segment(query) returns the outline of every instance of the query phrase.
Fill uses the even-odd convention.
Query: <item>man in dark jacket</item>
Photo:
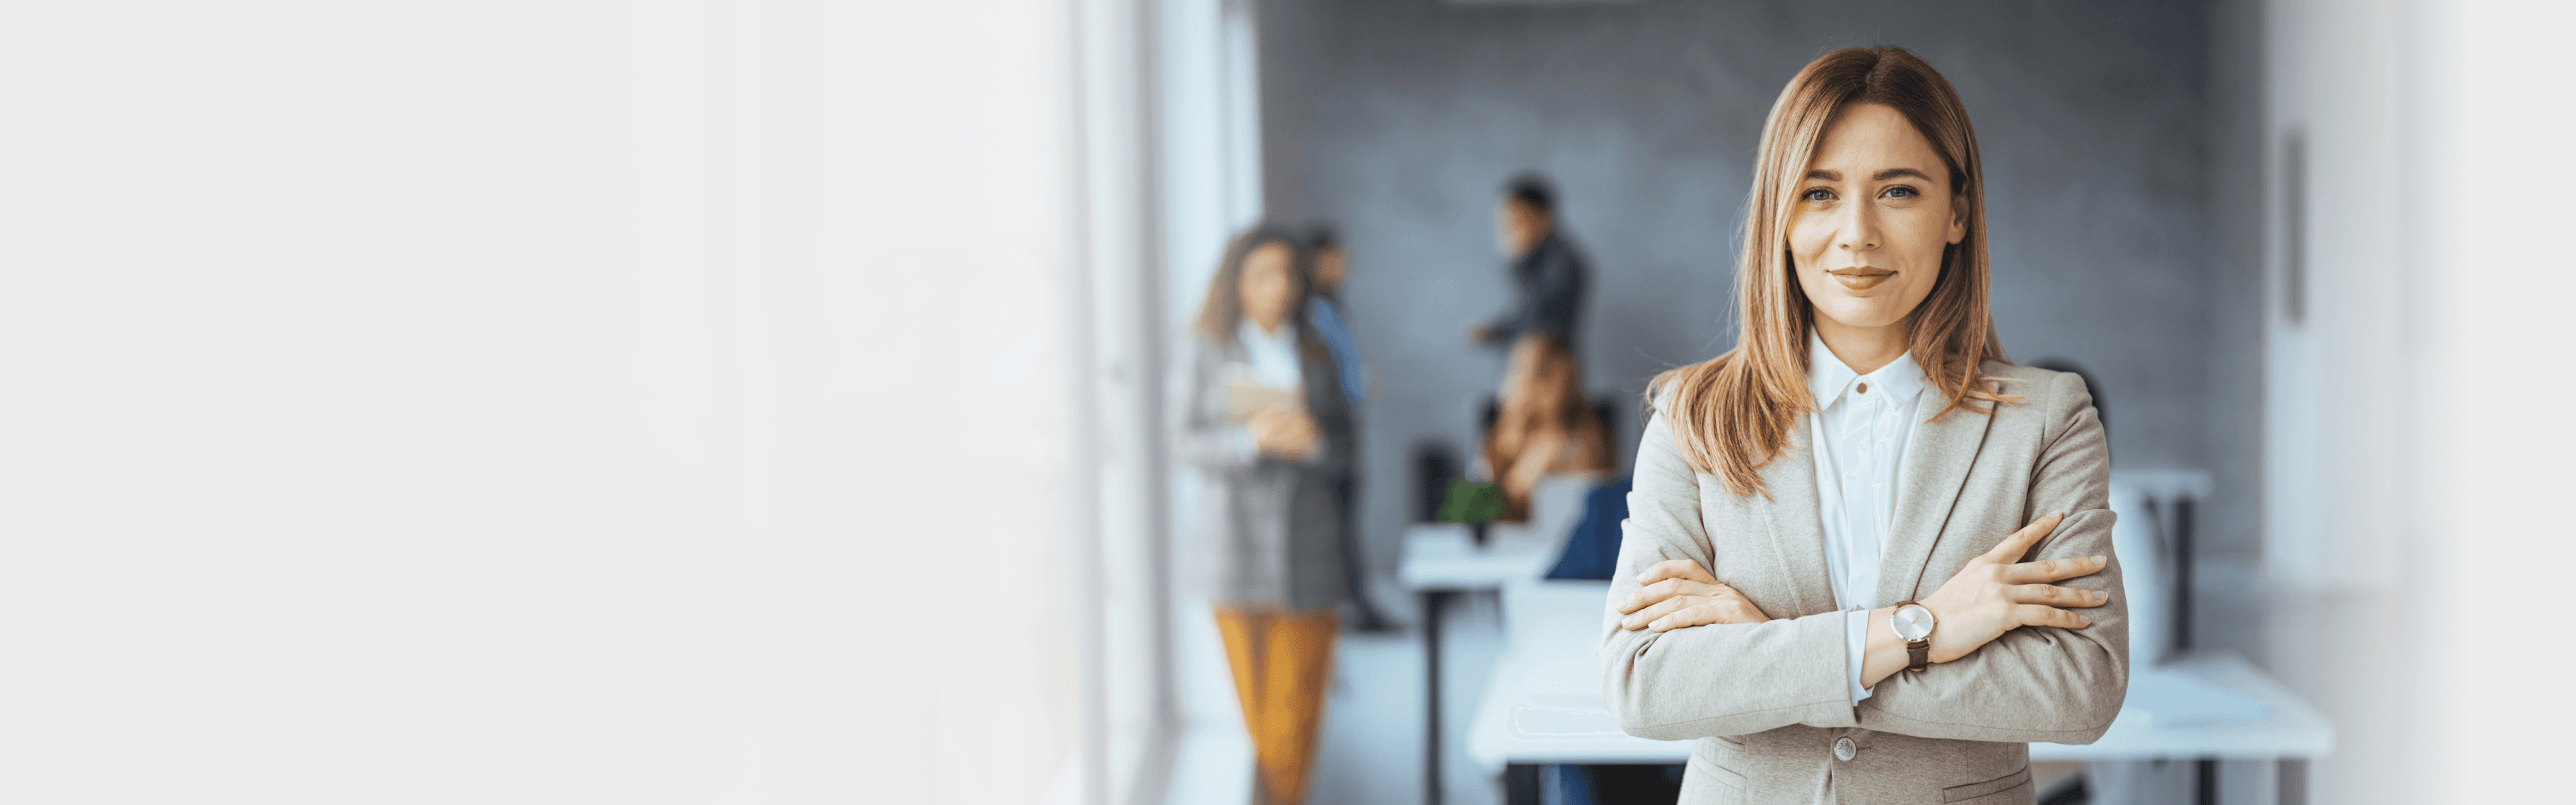
[[[1508,270],[1519,294],[1515,306],[1493,320],[1470,327],[1470,339],[1478,344],[1508,350],[1520,337],[1534,333],[1552,334],[1570,346],[1578,343],[1578,312],[1588,279],[1583,260],[1557,232],[1553,214],[1553,193],[1546,180],[1535,175],[1524,175],[1508,182],[1498,210],[1498,247],[1512,261]]]

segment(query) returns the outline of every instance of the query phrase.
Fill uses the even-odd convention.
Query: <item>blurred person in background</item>
[[[1535,333],[1522,337],[1510,352],[1499,394],[1499,413],[1483,444],[1484,457],[1505,500],[1504,521],[1525,521],[1529,515],[1529,497],[1541,479],[1549,475],[1614,470],[1615,454],[1608,430],[1583,394],[1577,357],[1565,343],[1549,333]]]
[[[1195,557],[1190,573],[1213,606],[1255,752],[1261,803],[1294,805],[1302,800],[1329,680],[1338,606],[1351,588],[1345,558],[1344,484],[1356,449],[1350,402],[1330,348],[1297,319],[1309,300],[1303,235],[1265,225],[1237,237],[1228,247],[1197,318],[1189,355],[1177,364],[1186,375],[1176,384],[1180,458],[1207,479],[1190,540]]]
[[[1469,327],[1469,339],[1476,344],[1509,350],[1528,334],[1547,334],[1570,346],[1580,343],[1577,336],[1579,309],[1588,279],[1584,261],[1561,234],[1555,218],[1556,198],[1550,182],[1535,174],[1524,174],[1509,181],[1497,208],[1497,247],[1511,261],[1508,270],[1518,296],[1511,309],[1492,320]]]
[[[1308,323],[1315,328],[1317,337],[1330,349],[1339,367],[1342,388],[1355,407],[1363,403],[1366,391],[1363,368],[1358,356],[1355,340],[1340,310],[1339,292],[1349,276],[1348,256],[1331,225],[1317,224],[1310,231],[1310,280],[1312,291],[1309,298]]]
[[[1607,704],[1630,735],[1695,742],[1680,802],[2031,803],[2028,742],[2092,743],[2112,724],[2127,691],[2127,626],[2118,564],[2113,563],[2107,446],[2087,389],[2076,375],[2013,365],[1997,343],[1989,309],[1981,172],[1972,126],[1951,84],[1917,56],[1898,48],[1842,48],[1810,62],[1778,97],[1761,137],[1737,278],[1738,346],[1715,359],[1665,372],[1649,385],[1656,412],[1644,431],[1600,649]]]
[[[1343,389],[1355,414],[1364,407],[1365,379],[1355,340],[1340,310],[1339,292],[1349,275],[1348,255],[1330,224],[1316,224],[1310,229],[1309,294],[1306,322],[1332,353]],[[1356,504],[1358,488],[1357,461],[1341,480],[1339,494],[1343,512],[1342,547],[1350,603],[1361,631],[1382,631],[1390,626],[1368,598]]]

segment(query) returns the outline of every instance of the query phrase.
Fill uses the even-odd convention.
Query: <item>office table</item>
[[[1501,589],[1509,644],[1466,735],[1469,757],[1499,773],[1512,767],[1548,764],[1678,764],[1689,760],[1691,742],[1646,740],[1623,734],[1603,703],[1597,655],[1607,582],[1520,580]],[[2332,727],[2322,715],[2249,662],[2233,654],[2203,654],[2132,670],[2128,704],[2100,740],[2090,745],[2031,744],[2034,761],[2092,761],[2158,759],[2294,760],[2320,756],[2333,749]]]
[[[1422,605],[1426,700],[1425,771],[1426,803],[1442,802],[1440,765],[1441,701],[1441,614],[1446,603],[1457,593],[1495,591],[1509,583],[1538,579],[1552,567],[1583,510],[1586,493],[1617,476],[1607,473],[1567,473],[1544,477],[1531,492],[1529,522],[1489,524],[1486,545],[1476,545],[1469,525],[1458,523],[1416,523],[1404,532],[1397,576],[1401,584],[1419,595]]]
[[[1425,802],[1442,802],[1440,754],[1441,716],[1441,616],[1446,603],[1456,593],[1499,590],[1506,581],[1539,577],[1547,570],[1558,549],[1557,543],[1524,524],[1497,523],[1487,526],[1487,545],[1475,545],[1469,525],[1458,523],[1417,523],[1405,531],[1398,571],[1399,582],[1420,596],[1425,675]]]

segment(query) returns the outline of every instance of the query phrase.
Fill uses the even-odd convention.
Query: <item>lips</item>
[[[1846,290],[1863,291],[1881,284],[1898,272],[1892,270],[1869,267],[1854,267],[1829,271]]]

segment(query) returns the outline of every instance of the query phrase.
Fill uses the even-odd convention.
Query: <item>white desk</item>
[[[1498,590],[1507,584],[1538,579],[1550,570],[1582,513],[1586,494],[1612,477],[1601,473],[1554,475],[1541,480],[1532,493],[1530,522],[1488,525],[1486,545],[1476,545],[1469,525],[1456,523],[1417,523],[1406,529],[1401,547],[1398,581],[1421,596],[1426,679],[1425,800],[1435,805],[1442,801],[1439,754],[1441,725],[1440,636],[1441,611],[1447,599],[1456,593]]]
[[[2309,759],[2330,753],[2335,745],[2331,723],[2320,713],[2240,655],[2231,652],[2182,657],[2161,666],[2132,669],[2127,703],[2108,731],[2092,745],[2031,744],[2031,758],[2046,761],[2142,760],[2187,758],[2241,760]]]
[[[1502,589],[1509,646],[1468,730],[1468,756],[1498,772],[1508,764],[1591,763],[1675,764],[1688,761],[1690,742],[1646,740],[1623,734],[1601,699],[1600,670],[1596,654],[1607,582],[1536,581],[1508,585]],[[2322,715],[2240,656],[2218,653],[2132,671],[2129,703],[2102,738],[2091,745],[2031,744],[2032,759],[2050,761],[2181,759],[2273,760],[2317,757],[2333,750],[2332,727]]]
[[[1540,577],[1547,571],[1560,549],[1559,540],[1545,538],[1526,524],[1498,523],[1487,526],[1488,544],[1479,547],[1472,542],[1470,526],[1460,523],[1417,523],[1405,529],[1397,578],[1404,587],[1416,591],[1495,591],[1508,581]]]
[[[1419,594],[1425,671],[1425,801],[1433,805],[1442,802],[1440,750],[1442,726],[1441,617],[1448,599],[1459,593],[1497,590],[1510,580],[1537,578],[1546,572],[1559,550],[1559,539],[1549,539],[1526,524],[1492,524],[1487,527],[1488,543],[1480,547],[1473,542],[1469,525],[1456,523],[1420,523],[1409,527],[1405,533],[1398,573],[1400,583]]]
[[[1488,547],[1472,546],[1465,525],[1421,524],[1406,532],[1400,580],[1423,593],[1433,613],[1440,598],[1457,591],[1500,590],[1508,645],[1470,725],[1466,743],[1469,757],[1499,773],[1509,765],[1568,763],[1669,764],[1687,762],[1690,744],[1638,739],[1621,732],[1600,699],[1600,669],[1595,655],[1608,582],[1540,580],[1561,547],[1568,522],[1544,530],[1495,525]],[[2133,667],[2127,705],[2103,737],[2091,745],[2032,744],[2033,760],[2094,761],[2165,759],[2279,760],[2318,757],[2333,750],[2332,727],[2321,714],[2241,657],[2219,653]],[[2205,495],[2206,475],[2190,471],[2123,472],[2112,476],[2113,507],[2121,514],[2114,536],[2130,586],[2134,657],[2144,661],[2162,652],[2172,595],[2157,509],[2146,501]],[[1437,675],[1437,615],[1427,627],[1427,660]],[[1432,750],[1436,786],[1437,692],[1435,676]]]

